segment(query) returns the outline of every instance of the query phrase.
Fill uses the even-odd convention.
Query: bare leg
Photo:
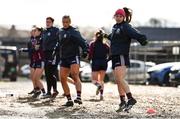
[[[69,73],[70,69],[68,68],[61,67],[60,72],[61,83],[64,91],[65,95],[70,95],[70,91],[69,87],[67,83],[67,78],[69,75]]]
[[[33,76],[33,80],[35,80],[37,86],[41,89],[45,88],[44,87],[41,81],[40,80],[41,77],[43,73],[43,69],[39,68],[36,68],[36,69]]]
[[[81,92],[82,87],[81,82],[79,76],[79,64],[74,64],[72,65],[71,66],[71,75],[75,83],[76,89],[77,91]]]
[[[34,80],[33,81],[33,77],[35,70],[36,69],[32,68],[30,70],[30,79],[32,80],[33,86],[35,89],[37,86]]]
[[[127,71],[126,70],[126,66],[118,66],[120,67],[116,67],[115,70],[115,74],[116,80],[118,87],[119,94],[120,93],[122,93],[122,89],[126,92],[124,93],[129,93],[130,91],[129,85],[128,84],[125,80],[126,73]]]

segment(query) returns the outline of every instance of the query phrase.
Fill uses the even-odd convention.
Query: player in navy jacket
[[[74,101],[75,103],[82,104],[81,95],[81,82],[79,76],[80,58],[80,54],[79,47],[83,48],[82,49],[82,57],[84,58],[87,56],[88,52],[88,45],[84,39],[83,39],[78,30],[70,25],[71,24],[71,20],[69,16],[63,16],[62,20],[63,26],[63,27],[60,31],[59,38],[60,36],[60,42],[59,40],[60,48],[60,59],[61,57],[60,66],[60,72],[61,82],[63,89],[68,101],[67,102],[64,106],[73,106],[74,104],[71,98],[70,90],[68,85],[67,82],[67,78],[71,73],[71,76],[73,79],[75,83],[77,93],[77,97]]]
[[[43,32],[42,36],[43,40],[43,48],[45,60],[45,73],[47,85],[47,94],[42,97],[45,98],[53,98],[53,99],[57,96],[59,92],[58,93],[57,88],[58,72],[57,67],[59,63],[59,42],[58,44],[59,38],[59,29],[55,27],[53,27],[54,19],[51,17],[47,17],[46,20],[46,28]],[[53,87],[53,94],[51,94],[51,87]]]
[[[131,26],[129,23],[131,20],[132,14],[131,10],[127,8],[122,8],[124,9],[119,9],[115,12],[114,17],[116,24],[113,26],[112,31],[112,33],[107,37],[109,38],[111,42],[111,47],[112,67],[114,71],[115,77],[117,84],[121,102],[119,106],[119,110],[117,111],[121,111],[125,109],[127,111],[132,108],[133,104],[134,106],[137,101],[133,98],[130,89],[127,82],[125,81],[126,71],[130,64],[129,57],[129,51],[130,47],[131,39],[136,39],[140,44],[144,46],[145,45],[148,43],[147,40],[146,36],[142,34]],[[125,95],[126,95],[128,99],[127,104],[125,100]]]

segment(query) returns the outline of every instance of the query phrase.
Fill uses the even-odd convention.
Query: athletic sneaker
[[[61,106],[72,107],[74,104],[72,100],[68,100],[64,105]]]
[[[46,95],[46,93],[42,93],[41,97]]]
[[[27,94],[31,95],[35,93],[35,90],[33,90]]]
[[[120,112],[124,110],[126,107],[126,101],[122,101],[119,105],[119,109],[115,112]]]
[[[53,99],[55,99],[59,93],[58,91],[57,91],[53,93],[51,97]]]
[[[102,86],[99,85],[97,88],[96,93],[96,95],[98,95],[102,87]]]
[[[74,103],[78,103],[79,105],[83,103],[82,102],[81,98],[76,98],[74,101]]]
[[[128,100],[125,110],[126,111],[130,110],[137,102],[134,98],[132,98]]]
[[[41,91],[39,89],[37,92],[36,90],[32,96],[33,98],[37,98],[41,93]]]
[[[51,98],[51,94],[50,93],[46,93],[42,95],[41,98],[42,99]]]
[[[100,100],[104,100],[104,99],[103,95],[100,95]]]

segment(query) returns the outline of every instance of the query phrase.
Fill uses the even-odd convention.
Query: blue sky
[[[0,10],[0,25],[8,26],[14,24],[23,29],[30,29],[33,24],[39,25],[41,26],[45,26],[45,19],[47,16],[51,16],[55,18],[55,24],[61,25],[61,17],[66,14],[70,15],[72,17],[72,21],[74,25],[83,26],[91,26],[95,27],[110,26],[114,23],[113,16],[114,12],[119,8],[126,6],[133,9],[133,22],[136,25],[143,25],[147,24],[148,20],[153,17],[158,18],[169,20],[170,26],[180,27],[180,15],[178,15],[178,11],[180,11],[179,2],[178,0],[0,0],[1,5]]]

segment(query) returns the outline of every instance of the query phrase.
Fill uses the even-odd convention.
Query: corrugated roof
[[[180,28],[162,28],[146,27],[138,27],[137,29],[141,31],[142,33],[146,34],[146,35],[148,39],[148,40],[157,41],[180,41]]]

